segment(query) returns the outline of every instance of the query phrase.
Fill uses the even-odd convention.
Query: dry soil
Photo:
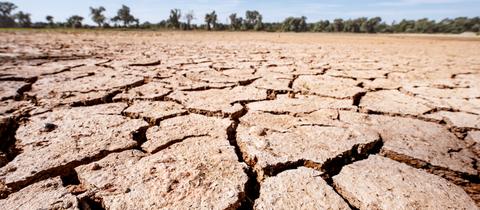
[[[463,37],[376,35],[204,32],[140,32],[124,31],[58,32],[17,32],[0,32],[0,209],[477,209],[480,202],[479,154],[480,148],[480,39]]]

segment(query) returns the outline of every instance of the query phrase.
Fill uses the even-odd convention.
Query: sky
[[[227,23],[228,17],[232,12],[244,16],[246,10],[257,10],[264,16],[264,22],[279,22],[290,16],[306,16],[308,22],[315,22],[319,20],[332,20],[336,18],[346,19],[350,18],[379,16],[388,23],[404,19],[415,19],[426,18],[438,20],[448,17],[455,17],[464,16],[471,17],[480,16],[480,0],[6,0],[18,5],[17,11],[24,11],[32,14],[32,22],[45,21],[46,15],[52,15],[56,21],[65,21],[70,15],[79,15],[85,17],[84,23],[93,24],[89,15],[89,7],[104,6],[107,10],[105,14],[108,17],[113,17],[122,4],[129,6],[133,15],[141,20],[140,22],[148,21],[152,23],[156,23],[168,18],[170,9],[175,8],[181,9],[183,13],[193,10],[195,15],[194,23],[203,23],[204,15],[213,10],[217,12],[219,22]]]

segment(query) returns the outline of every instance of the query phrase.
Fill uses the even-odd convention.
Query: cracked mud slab
[[[144,85],[127,90],[113,97],[113,101],[120,101],[141,100],[157,100],[162,98],[172,91],[171,90],[166,88],[164,88],[165,84],[166,83],[156,82],[148,82],[150,83]]]
[[[348,156],[353,150],[360,154],[364,154],[371,150],[381,141],[379,136],[376,132],[357,126],[348,126],[339,124],[323,125],[324,119],[320,118],[318,123],[316,118],[310,119],[297,119],[301,121],[296,123],[294,117],[266,114],[262,114],[268,123],[256,120],[256,113],[249,112],[241,119],[237,131],[237,140],[245,160],[254,167],[260,180],[267,176],[271,176],[279,168],[286,167],[300,161],[306,161],[308,165],[320,170],[326,163],[339,156]]]
[[[365,90],[357,86],[360,82],[350,79],[339,78],[326,76],[309,76],[300,76],[293,84],[293,89],[299,91],[306,93],[335,98],[352,98]]]
[[[132,134],[141,128],[149,125],[141,120],[135,120],[127,119],[119,114],[126,106],[126,104],[107,104],[83,108],[60,109],[31,117],[27,123],[19,127],[15,136],[17,140],[14,146],[22,151],[16,158],[0,169],[0,178],[2,183],[13,190],[15,190],[51,174],[61,174],[78,165],[100,157],[111,152],[123,150],[135,147],[138,143],[133,139]],[[87,112],[89,117],[84,117]]]
[[[279,91],[284,92],[293,90],[288,86],[293,78],[292,76],[288,75],[280,74],[272,72],[268,71],[270,72],[263,73],[265,74],[260,78],[254,81],[251,85],[257,88],[262,89]]]
[[[39,65],[23,65],[13,66],[10,68],[6,68],[0,71],[0,79],[5,80],[9,80],[13,79],[18,80],[18,79],[29,80],[42,76],[48,75],[52,75],[67,71],[79,67],[87,65],[92,65],[99,60],[91,59],[77,59],[79,60],[74,60],[51,62],[47,62],[43,64]]]
[[[107,102],[109,96],[128,87],[135,86],[143,83],[145,77],[127,74],[123,75],[105,68],[89,67],[84,67],[69,73],[66,75],[54,75],[41,78],[32,85],[32,90],[27,93],[28,95],[36,98],[40,104],[44,104],[47,106],[55,106],[65,104],[69,105],[74,104],[84,105],[93,103],[94,104],[101,102]],[[72,73],[76,77],[67,76]]]
[[[255,202],[254,209],[350,209],[348,205],[321,177],[321,172],[312,169],[301,167],[300,168],[283,172],[274,177],[267,178],[261,185],[260,196]]]
[[[472,199],[459,187],[451,183],[444,179],[426,172],[392,160],[380,156],[372,155],[367,159],[345,166],[338,175],[333,177],[334,186],[341,195],[351,204],[357,208],[362,209],[464,209],[478,209]]]
[[[381,90],[383,91],[370,92],[363,96],[360,102],[359,107],[369,111],[392,114],[409,115],[421,115],[431,110],[431,107],[427,106],[428,102],[424,100],[403,94],[398,91],[394,90]]]
[[[78,200],[74,195],[70,194],[68,190],[63,186],[60,177],[55,177],[31,185],[15,193],[11,194],[6,198],[0,201],[0,205],[2,209],[19,209],[23,210],[34,209],[63,209],[76,210],[80,209]]]
[[[445,168],[455,171],[476,176],[478,173],[474,165],[475,155],[465,149],[467,145],[456,137],[455,135],[439,124],[431,122],[426,122],[421,120],[408,118],[383,116],[379,115],[368,115],[350,112],[340,111],[340,120],[352,124],[362,124],[371,128],[379,132],[384,142],[381,152],[387,156],[397,157],[408,162],[420,160],[420,167],[428,164]]]
[[[197,114],[188,114],[190,115],[180,116],[162,121],[159,126],[155,126],[148,129],[146,133],[147,141],[142,146],[143,149],[149,153],[153,153],[169,146],[172,144],[179,142],[192,137],[207,136],[215,138],[227,139],[227,129],[231,126],[232,122],[230,120],[204,116]]]
[[[257,89],[253,87],[238,86],[231,89],[230,88],[220,89],[213,89],[201,91],[176,91],[166,97],[179,102],[188,109],[199,110],[197,111],[213,115],[225,115],[229,116],[237,114],[244,108],[238,102],[258,101],[267,99],[266,91]]]
[[[449,88],[448,86],[444,88],[431,87],[427,86],[405,86],[405,90],[414,94],[417,95],[428,98],[464,98],[462,99],[476,98],[480,97],[480,93],[478,90],[480,87],[477,82],[477,84],[468,85],[465,87],[457,87],[459,88],[453,87]]]
[[[100,161],[76,169],[81,183],[91,187],[96,197],[101,199],[103,206],[107,209],[129,209],[133,208],[148,209],[191,209],[232,209],[238,207],[245,196],[244,187],[248,177],[244,172],[246,166],[238,162],[233,147],[231,147],[226,139],[204,136],[206,137],[194,137],[173,145],[152,155],[148,156],[136,150],[127,151],[110,155]]]

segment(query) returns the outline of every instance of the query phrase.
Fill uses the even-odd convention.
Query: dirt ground
[[[314,209],[477,209],[480,202],[480,181],[478,168],[480,151],[480,39],[464,37],[376,35],[206,32],[128,32],[102,31],[80,32],[13,32],[0,32],[0,209]]]

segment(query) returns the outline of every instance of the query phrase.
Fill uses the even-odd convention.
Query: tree
[[[256,10],[252,11],[247,10],[246,12],[245,19],[245,25],[247,30],[250,29],[255,29],[260,30],[263,26],[262,20],[263,18],[261,14],[257,11]]]
[[[376,31],[376,27],[380,24],[382,19],[379,17],[373,17],[375,18],[371,18],[366,21],[363,22],[361,26],[361,31],[368,33],[375,33]]]
[[[82,27],[82,22],[84,18],[80,16],[76,15],[74,15],[70,17],[67,20],[66,26],[74,28],[78,28]]]
[[[15,26],[15,22],[14,18],[11,14],[17,7],[16,5],[10,2],[0,2],[0,27],[11,27]]]
[[[330,27],[328,26],[330,26],[330,22],[327,20],[323,21],[320,21],[314,24],[314,28],[313,31],[318,32],[327,32]]]
[[[138,22],[138,18],[137,20],[133,15],[130,14],[130,8],[124,5],[122,5],[122,7],[117,11],[117,15],[114,17],[112,19],[113,22],[123,22],[123,26],[126,27],[130,25],[130,24],[134,22]]]
[[[462,33],[466,31],[471,31],[471,28],[473,25],[469,18],[465,17],[458,17],[453,20],[453,33]]]
[[[307,31],[307,26],[306,19],[308,19],[304,16],[298,18],[294,17],[289,17],[285,19],[282,25],[282,31],[286,31],[303,32]]]
[[[346,32],[358,33],[362,32],[361,28],[362,24],[368,20],[368,19],[364,17],[360,17],[362,18],[351,19],[344,21],[344,26],[343,31]]]
[[[91,14],[92,20],[93,21],[96,23],[97,23],[98,27],[103,27],[104,21],[105,23],[106,18],[103,14],[104,10],[105,11],[107,10],[102,6],[101,6],[97,8],[90,7]]]
[[[339,18],[340,19],[335,19],[333,23],[333,30],[336,32],[342,32],[344,27],[343,19]]]
[[[242,26],[243,19],[242,17],[238,17],[237,19],[237,15],[238,14],[234,13],[229,16],[230,22],[230,29],[233,30],[240,30]]]
[[[216,28],[217,20],[217,15],[215,11],[210,12],[212,13],[208,13],[205,15],[205,19],[207,30],[211,30],[211,28]]]
[[[12,11],[18,8],[17,7],[15,4],[14,4],[10,2],[0,2],[0,15],[3,16],[10,16]]]
[[[435,21],[431,21],[426,18],[422,18],[424,19],[416,20],[414,28],[415,32],[420,33],[433,33],[437,31]]]
[[[170,26],[176,29],[179,29],[180,27],[181,10],[179,9],[173,9],[170,11],[170,15],[169,18],[167,22],[168,22]]]
[[[18,26],[23,27],[30,27],[32,23],[31,20],[30,16],[32,16],[28,13],[25,13],[21,11],[19,11],[19,12],[15,14],[15,19],[17,20]]]
[[[258,17],[257,15],[257,20],[255,22],[254,28],[252,28],[256,31],[259,31],[263,29],[263,18],[260,14]]]
[[[50,15],[48,15],[47,14],[46,19],[48,23],[48,26],[51,27],[55,26],[54,25],[54,20],[53,22],[54,18],[54,17]]]
[[[300,31],[304,32],[308,30],[308,26],[306,21],[307,19],[307,17],[303,16],[300,18],[299,27],[299,31]]]
[[[399,33],[412,32],[415,25],[415,21],[407,20],[404,19],[397,24],[392,24],[393,32]]]
[[[195,19],[193,10],[189,11],[185,16],[185,18],[187,22],[187,29],[190,30],[191,28],[191,22],[194,18]]]
[[[362,25],[369,19],[365,17],[362,17],[354,19],[353,24],[353,32],[358,33],[362,32],[366,32],[367,31],[362,31]]]

